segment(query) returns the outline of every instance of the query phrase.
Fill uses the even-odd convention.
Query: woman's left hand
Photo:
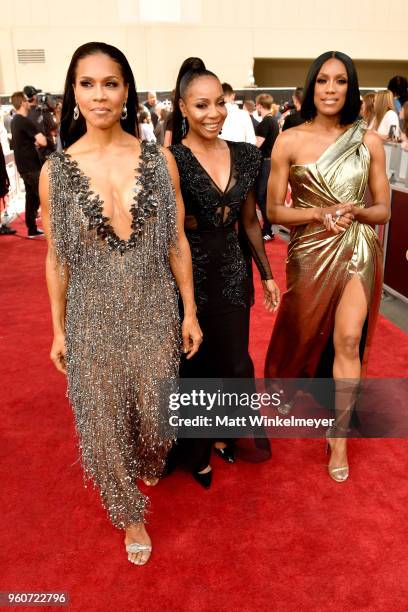
[[[201,329],[196,316],[192,315],[190,316],[185,316],[182,323],[183,352],[186,356],[187,359],[190,359],[193,355],[197,353],[202,342],[203,336]]]
[[[268,280],[263,280],[262,282],[264,293],[264,303],[266,310],[271,311],[276,311],[280,303],[281,296],[279,288],[273,279]]]

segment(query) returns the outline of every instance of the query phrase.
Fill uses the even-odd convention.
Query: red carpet
[[[155,548],[150,563],[142,568],[129,565],[122,545],[123,533],[110,526],[95,490],[84,488],[77,453],[71,410],[65,398],[65,384],[48,359],[50,344],[50,319],[43,272],[44,242],[0,237],[2,291],[1,324],[3,410],[1,447],[2,523],[0,591],[68,591],[71,597],[70,610],[122,612],[130,610],[156,612],[166,609],[173,611],[322,611],[328,608],[341,612],[360,610],[383,612],[405,610],[408,593],[408,527],[407,440],[351,440],[350,445],[351,478],[343,485],[332,482],[327,475],[323,441],[281,440],[273,441],[273,459],[259,465],[240,463],[229,466],[214,456],[214,484],[209,492],[203,490],[182,470],[163,480],[151,493],[150,531]],[[408,353],[407,336],[381,317],[371,357],[371,376],[407,376]],[[253,309],[251,349],[260,375],[274,317],[265,314],[260,301]],[[285,245],[280,239],[268,246],[275,274],[282,286]]]

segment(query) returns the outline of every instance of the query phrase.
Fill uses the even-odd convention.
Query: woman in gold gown
[[[387,223],[390,213],[389,190],[385,169],[385,157],[380,139],[358,118],[360,103],[357,75],[352,59],[340,52],[327,52],[318,57],[312,65],[307,76],[302,113],[306,123],[282,133],[275,143],[268,186],[268,211],[271,221],[292,226],[287,262],[287,290],[283,297],[266,358],[265,378],[301,378],[334,376],[336,390],[335,401],[336,416],[335,425],[329,433],[328,444],[331,454],[328,470],[331,477],[338,482],[346,480],[349,474],[346,435],[360,377],[366,373],[368,353],[380,304],[382,280],[382,250],[373,225]],[[288,180],[292,187],[293,208],[284,207]],[[368,184],[374,204],[367,209],[363,200]]]

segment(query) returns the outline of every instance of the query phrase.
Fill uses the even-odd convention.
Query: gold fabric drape
[[[360,348],[364,376],[367,365],[368,352],[380,304],[382,281],[382,250],[375,231],[371,226],[354,221],[346,232],[335,235],[326,231],[322,223],[315,222],[292,228],[287,260],[287,290],[284,294],[268,350],[265,365],[265,378],[305,378],[331,375],[333,362],[332,337],[336,310],[346,283],[357,274],[364,288],[368,306],[368,313]],[[290,166],[290,180],[294,208],[302,209],[317,207],[329,207],[342,202],[357,202],[359,207],[364,207],[363,199],[367,184],[370,164],[370,154],[363,141],[366,125],[363,121],[357,121],[343,133],[325,150],[316,163]]]

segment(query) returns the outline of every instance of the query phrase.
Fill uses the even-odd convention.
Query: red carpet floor
[[[43,272],[44,242],[0,237],[2,382],[1,455],[1,496],[0,591],[68,591],[71,597],[70,610],[119,612],[126,611],[281,611],[365,611],[392,612],[406,610],[408,594],[408,525],[407,440],[350,440],[351,478],[344,484],[333,483],[327,475],[323,441],[274,440],[272,461],[257,465],[240,462],[229,467],[218,458],[213,458],[214,482],[210,491],[201,490],[186,472],[178,471],[151,491],[150,531],[155,548],[150,563],[142,568],[129,564],[122,545],[123,533],[111,527],[94,488],[84,488],[77,453],[71,410],[65,398],[65,384],[48,359],[50,343],[50,320]],[[381,318],[371,358],[371,375],[408,376],[408,336]],[[251,349],[260,376],[274,316],[265,315],[260,302],[253,309]],[[282,285],[285,245],[280,239],[268,246],[276,276]]]

